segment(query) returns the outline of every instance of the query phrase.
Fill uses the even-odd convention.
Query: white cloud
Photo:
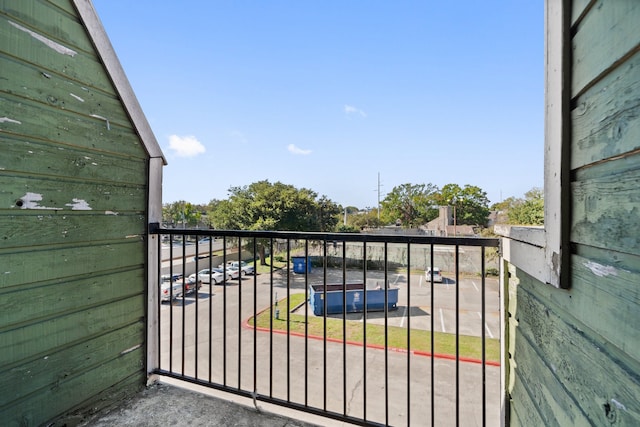
[[[344,111],[347,116],[349,116],[353,114],[359,115],[364,118],[366,118],[367,114],[362,110],[350,105],[345,105],[344,107]]]
[[[195,136],[187,136],[169,135],[169,149],[173,151],[177,156],[182,157],[193,157],[203,153],[207,150],[202,143],[197,140]]]
[[[288,151],[294,154],[299,155],[307,155],[311,154],[312,151],[310,150],[305,150],[300,148],[293,144],[289,144],[287,148],[288,148]]]

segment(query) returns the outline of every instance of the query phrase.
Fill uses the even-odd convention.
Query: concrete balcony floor
[[[300,412],[258,401],[258,410],[254,406],[252,401],[238,396],[170,379],[166,379],[149,387],[137,395],[118,406],[97,414],[90,419],[86,419],[77,426],[105,427],[117,426],[121,427],[192,426],[227,426],[242,427],[265,426],[293,427],[340,426],[345,424],[334,420]]]

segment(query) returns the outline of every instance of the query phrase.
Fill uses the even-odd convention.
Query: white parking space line
[[[402,318],[401,320],[400,327],[403,327],[406,316],[407,311],[407,307],[405,306]]]
[[[440,313],[441,324],[442,328],[442,332],[446,332],[445,327],[443,313],[442,309],[439,309]]]
[[[419,287],[422,287],[423,277],[424,276],[420,275]]]
[[[402,275],[396,275],[395,281],[393,283],[394,287],[396,285],[398,281],[401,276]]]
[[[479,288],[477,286],[474,281],[471,281],[472,284],[476,291],[479,292]]]
[[[494,338],[494,337],[490,329],[489,328],[487,323],[485,321],[485,327],[486,331],[490,337],[490,338]],[[481,320],[482,318],[482,316],[480,312],[477,312],[478,315]]]

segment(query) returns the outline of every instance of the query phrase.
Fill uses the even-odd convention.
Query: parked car
[[[221,271],[226,271],[227,276],[231,278],[231,279],[235,279],[239,278],[240,274],[240,272],[237,266],[233,267],[229,261],[226,266],[226,268],[224,264],[220,264],[217,269]]]
[[[233,279],[238,278],[238,274],[236,270],[235,275],[232,271],[226,270],[226,279],[223,281],[225,281]],[[224,277],[224,275],[225,271],[221,268],[213,268],[212,270],[218,273]]]
[[[163,275],[161,278],[161,290],[160,297],[162,302],[174,300],[183,296],[183,292],[182,283],[177,281],[172,281],[169,275]]]
[[[185,294],[190,294],[201,288],[202,284],[202,280],[198,278],[197,281],[195,275],[190,275],[189,277],[185,279],[185,284],[184,282],[185,290]],[[182,284],[181,280],[177,283]]]
[[[216,284],[221,283],[225,281],[223,273],[217,269],[203,269],[198,272],[197,276],[200,281],[201,282],[209,284]],[[189,276],[189,280],[196,280],[196,273],[194,273]]]
[[[255,269],[253,265],[250,265],[243,261],[240,262],[236,261],[229,261],[226,265],[226,269],[240,270],[240,274],[244,276],[245,275],[250,275],[255,274]],[[218,268],[223,268],[224,264],[220,264]]]
[[[436,282],[440,282],[440,284],[443,280],[442,274],[441,273],[440,268],[434,266],[433,271],[433,281]],[[432,275],[430,266],[425,272],[425,276],[427,281],[431,281],[431,277]]]

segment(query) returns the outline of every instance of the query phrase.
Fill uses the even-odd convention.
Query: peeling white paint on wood
[[[84,99],[79,96],[76,95],[72,93],[70,93],[71,96],[77,100],[84,103],[85,101]]]
[[[613,275],[614,276],[618,275],[616,267],[602,265],[592,261],[587,262],[583,265],[590,270],[595,275],[599,277],[604,277]]]
[[[11,25],[20,30],[25,32],[48,47],[61,54],[66,55],[73,57],[77,54],[77,52],[67,47],[31,30],[11,21],[8,21]]]
[[[12,119],[5,116],[6,117],[0,117],[0,123],[10,123],[17,124],[21,124],[23,123],[17,120]]]
[[[107,130],[110,130],[110,124],[109,120],[105,117],[99,115],[93,114],[90,116],[98,119],[103,120],[105,121],[107,126]]]
[[[123,355],[131,352],[141,347],[141,345],[139,344],[137,345],[132,347],[124,350],[119,354],[122,355]]]
[[[42,201],[42,195],[37,193],[31,193],[29,192],[19,199],[23,202],[20,207],[22,209],[59,210],[62,210],[62,208],[40,206],[38,202]]]
[[[90,206],[85,200],[81,199],[74,198],[72,201],[73,203],[66,204],[65,206],[68,206],[72,208],[72,210],[93,210]]]

